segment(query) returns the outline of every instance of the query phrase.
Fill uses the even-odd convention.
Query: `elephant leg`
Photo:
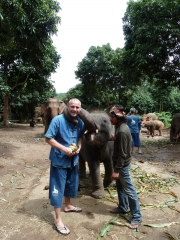
[[[178,142],[180,137],[180,135],[179,131],[176,131],[173,138],[174,138],[176,142]]]
[[[150,127],[147,127],[147,136],[148,138],[151,134]]]
[[[152,137],[154,137],[155,133],[155,131],[156,130],[152,129],[151,134]]]
[[[100,199],[104,197],[105,195],[102,179],[100,173],[100,162],[98,161],[94,161],[92,162],[88,162],[89,170],[92,183],[92,196],[95,198]]]
[[[175,142],[174,136],[175,132],[174,128],[171,126],[170,131],[170,142]]]
[[[180,137],[180,133],[177,134],[177,138],[176,142],[179,141]]]
[[[81,178],[85,178],[86,176],[86,163],[82,156],[81,155],[80,153],[79,158],[79,177]]]
[[[149,136],[152,136],[152,129],[149,129]]]
[[[111,165],[109,158],[107,161],[103,162],[105,170],[105,174],[103,182],[104,188],[108,187],[109,186],[113,183],[112,178],[113,167],[112,164]]]

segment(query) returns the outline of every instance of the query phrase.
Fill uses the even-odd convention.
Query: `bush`
[[[169,112],[162,112],[160,113],[154,113],[158,116],[158,120],[162,121],[163,122],[165,127],[170,127],[172,118],[172,114]]]

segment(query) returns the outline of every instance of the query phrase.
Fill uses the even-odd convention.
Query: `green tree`
[[[126,96],[125,91],[126,93],[127,87],[127,82],[123,80],[122,74],[121,63],[122,50],[120,49],[113,50],[109,44],[101,46],[96,47],[92,46],[89,50],[85,57],[79,62],[77,67],[77,71],[75,71],[76,78],[83,84],[82,90],[87,99],[88,97],[88,102],[95,103],[96,101],[96,107],[106,107],[110,105],[115,102],[122,100],[122,96]]]
[[[24,91],[21,91],[20,95],[17,97],[16,101],[13,102],[11,106],[11,110],[13,114],[14,113],[20,121],[21,122],[27,122],[34,117],[34,111],[35,107],[41,106],[41,103],[51,97],[55,97],[56,95],[56,91],[52,83],[48,82],[44,88],[43,86],[43,93],[41,93],[36,90],[30,91],[29,93],[27,88],[26,87]]]
[[[151,93],[149,91],[149,87],[145,85],[142,86],[137,88],[138,89],[134,92],[131,91],[133,90],[130,90],[131,96],[128,100],[127,107],[127,111],[128,113],[131,107],[135,107],[138,111],[138,114],[142,115],[143,114],[156,111],[155,106],[156,101],[153,97]]]
[[[69,89],[69,90],[64,97],[64,101],[67,103],[71,98],[78,98],[81,102],[84,108],[86,107],[84,107],[86,100],[86,98],[84,98],[83,85],[84,84],[78,84],[74,87]]]
[[[66,94],[67,93],[57,93],[56,96],[58,99],[63,100],[65,98]]]
[[[57,32],[57,24],[61,21],[57,14],[60,9],[59,5],[56,1],[50,0],[23,0],[17,1],[13,0],[1,0],[0,5],[1,14],[0,21],[0,91],[3,98],[4,109],[4,125],[8,126],[8,115],[10,111],[10,107],[15,100],[20,96],[20,93],[27,91],[29,92],[38,91],[41,95],[48,84],[51,73],[54,72],[58,65],[60,57],[57,53],[52,41],[51,36]]]
[[[169,95],[168,96],[168,102],[166,98],[166,101],[167,109],[165,110],[171,112],[172,115],[174,115],[178,113],[180,113],[180,90],[177,88],[175,88],[173,87]]]
[[[133,105],[138,111],[140,115],[141,114],[152,112],[155,112],[160,114],[167,113],[173,115],[177,113],[180,113],[180,108],[179,104],[180,100],[180,91],[179,89],[174,87],[170,87],[170,86],[165,89],[158,88],[155,84],[150,84],[147,82],[143,82],[142,86],[138,87],[136,91],[132,92],[130,89],[131,97],[128,102],[127,107],[128,111]]]
[[[138,84],[142,79],[143,81],[145,75],[149,77],[149,82],[153,82],[156,79],[155,83],[163,88],[167,86],[176,86],[180,88],[180,77],[179,79],[180,65],[179,63],[180,59],[180,23],[179,19],[180,5],[180,1],[174,0],[171,1],[167,0],[141,0],[137,1],[129,1],[123,20],[123,27],[125,38],[125,45],[123,53],[123,63],[126,79],[130,81],[131,79]]]

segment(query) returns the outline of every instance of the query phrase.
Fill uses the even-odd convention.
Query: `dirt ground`
[[[109,213],[109,210],[117,205],[117,196],[114,188],[110,188],[110,191],[106,191],[106,197],[102,199],[95,199],[91,197],[91,182],[89,178],[80,181],[80,189],[78,197],[72,200],[72,203],[83,208],[83,213],[66,213],[62,212],[63,221],[71,231],[70,235],[66,236],[62,236],[52,229],[54,218],[54,209],[49,205],[48,194],[48,190],[44,190],[49,181],[49,162],[48,158],[50,147],[45,143],[43,135],[43,126],[40,124],[32,128],[27,125],[13,124],[8,130],[0,126],[0,239],[5,240],[53,240],[57,239],[80,240],[98,239],[99,234],[106,224],[114,219],[117,216]],[[169,129],[165,129],[162,137],[147,138],[146,134],[143,130],[141,137],[142,147],[143,154],[135,153],[133,157],[131,174],[139,197],[143,217],[143,221],[137,232],[128,228],[128,214],[126,219],[122,216],[118,216],[117,220],[121,225],[114,224],[110,230],[106,233],[102,233],[101,239],[107,240],[117,240],[146,239],[150,240],[173,239],[180,240],[180,204],[178,200],[180,197],[179,185],[180,181],[180,144],[169,144]],[[102,167],[102,178],[103,176],[103,165]]]

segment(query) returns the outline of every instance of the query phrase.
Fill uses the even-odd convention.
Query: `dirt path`
[[[54,211],[48,200],[48,191],[43,189],[49,182],[49,162],[48,158],[50,147],[44,142],[43,133],[43,128],[41,125],[31,128],[27,125],[13,125],[13,127],[6,129],[0,127],[0,239],[5,240],[19,240],[23,239],[30,240],[53,240],[58,239],[81,240],[97,239],[99,234],[102,229],[109,221],[113,220],[116,216],[109,213],[109,210],[117,204],[117,198],[115,188],[111,188],[114,198],[110,198],[109,191],[106,192],[106,198],[99,200],[95,199],[90,196],[91,190],[91,182],[89,178],[80,181],[80,187],[79,196],[73,200],[73,204],[83,208],[83,213],[62,213],[64,221],[71,231],[71,234],[65,237],[59,234],[51,228],[54,220]],[[114,225],[108,233],[100,239],[109,240],[120,240],[143,239],[153,240],[170,239],[166,232],[180,239],[180,203],[176,200],[180,199],[180,187],[177,181],[180,181],[180,165],[179,161],[180,151],[180,144],[173,145],[168,142],[169,138],[169,131],[165,130],[162,137],[147,138],[144,131],[141,136],[143,155],[134,154],[132,164],[132,174],[134,183],[138,192],[143,218],[143,223],[139,228],[138,232],[130,230],[126,225],[129,222],[124,218],[120,216],[118,220],[123,226]],[[150,224],[167,224],[167,226],[156,227],[144,226]]]

